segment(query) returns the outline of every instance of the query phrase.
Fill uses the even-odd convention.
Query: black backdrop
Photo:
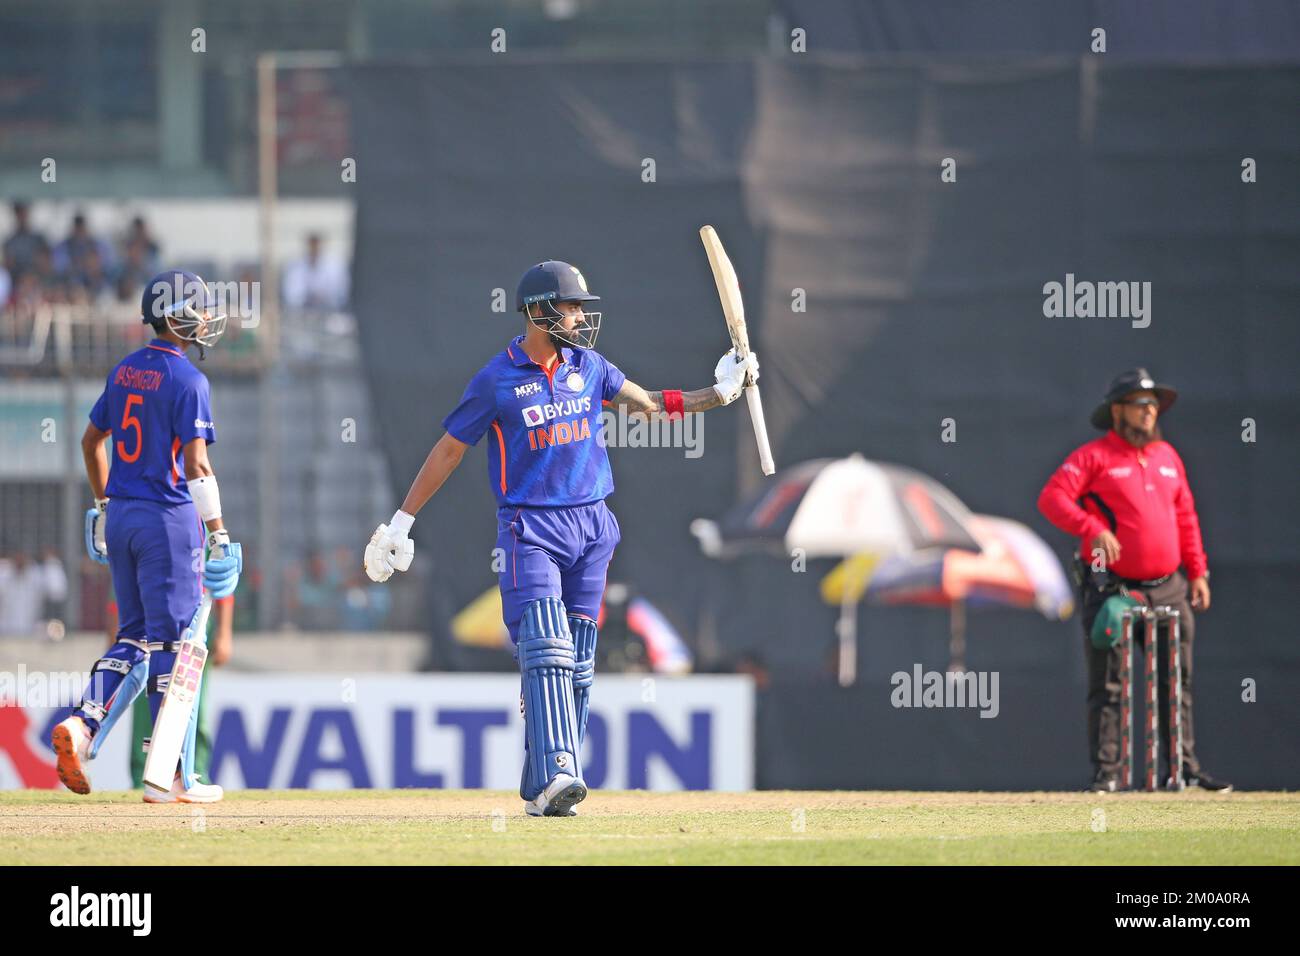
[[[775,0],[774,5],[787,27],[804,29],[810,50],[879,53],[908,52],[978,54],[1078,55],[1090,49],[1092,30],[1100,26],[1107,31],[1107,56],[1128,57],[1275,62],[1295,60],[1300,51],[1300,8],[1291,0],[1064,0],[925,0]]]
[[[1163,426],[1188,465],[1214,574],[1215,607],[1198,621],[1197,706],[1202,754],[1209,768],[1257,785],[1296,785],[1300,745],[1295,614],[1300,416],[1298,366],[1300,67],[1170,65],[1022,58],[1013,62],[796,57],[752,62],[565,62],[514,56],[486,61],[358,66],[351,77],[358,170],[356,297],[379,429],[400,498],[470,376],[520,328],[516,314],[491,312],[493,289],[512,290],[525,267],[548,256],[578,263],[604,302],[600,349],[647,387],[702,387],[726,341],[697,226],[716,225],[742,277],[778,464],[857,451],[935,474],[975,509],[1026,520],[1064,555],[1070,544],[1034,512],[1036,492],[1065,453],[1093,436],[1086,417],[1116,370],[1142,363],[1183,392]],[[940,612],[878,608],[862,612],[863,685],[841,692],[827,678],[834,614],[816,598],[821,562],[796,575],[785,563],[756,559],[722,565],[702,559],[687,529],[692,517],[717,515],[759,476],[745,413],[739,406],[706,417],[704,457],[688,461],[678,449],[613,449],[616,509],[624,535],[610,578],[634,582],[689,634],[705,668],[754,652],[777,677],[760,705],[760,783],[770,786],[1070,786],[1084,777],[1082,660],[1078,627],[1002,611],[971,617],[969,666],[1001,672],[1002,717],[896,711],[888,707],[888,674],[946,662],[946,620]],[[502,660],[455,648],[445,637],[449,616],[488,586],[496,520],[481,450],[473,452],[416,524],[422,574],[427,572],[437,667],[496,667]],[[1081,279],[1152,282],[1152,325],[1136,330],[1124,319],[1044,318],[1042,285],[1070,273]],[[1242,158],[1257,160],[1258,183],[1241,182]],[[940,162],[956,159],[957,182],[940,182]],[[940,441],[942,419],[956,419],[957,442]],[[1241,702],[1244,679],[1258,682],[1258,703]],[[1258,422],[1257,442],[1240,440],[1246,417]],[[806,290],[807,312],[791,311],[793,289]],[[656,182],[641,181],[645,157],[656,160]]]

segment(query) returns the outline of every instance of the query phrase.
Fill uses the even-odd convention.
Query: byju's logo
[[[555,403],[549,403],[525,407],[522,411],[525,425],[531,428],[540,425],[545,421],[551,421],[561,418],[586,414],[591,410],[592,404],[591,395]]]

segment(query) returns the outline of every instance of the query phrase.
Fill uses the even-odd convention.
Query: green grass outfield
[[[830,792],[670,793],[594,791],[575,818],[539,819],[524,816],[517,795],[502,791],[242,791],[210,806],[145,806],[136,793],[112,792],[81,797],[60,791],[0,792],[0,864],[579,864],[1300,864],[1300,793],[1167,794]]]

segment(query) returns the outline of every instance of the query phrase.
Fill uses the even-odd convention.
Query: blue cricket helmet
[[[524,311],[527,306],[536,302],[547,301],[599,301],[599,297],[588,292],[585,279],[577,268],[563,261],[549,260],[537,264],[528,270],[520,280],[517,291],[516,311]]]
[[[161,320],[171,332],[183,340],[196,343],[203,347],[212,347],[224,332],[227,320],[226,314],[212,314],[220,305],[219,299],[201,277],[186,270],[173,269],[160,272],[146,283],[141,300],[142,322],[155,325]]]
[[[540,302],[544,314],[539,319],[546,323],[545,328],[557,342],[581,348],[593,348],[600,325],[601,312],[584,312],[584,321],[571,330],[560,326],[565,316],[555,308],[555,303],[576,301],[582,303],[599,301],[600,297],[591,293],[580,270],[568,263],[556,260],[548,260],[535,265],[524,274],[517,287],[516,310],[524,313],[532,323],[540,320],[528,314],[529,306]]]

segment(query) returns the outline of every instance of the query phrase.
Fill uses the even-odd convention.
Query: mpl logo
[[[541,405],[532,405],[522,409],[523,421],[527,427],[532,427],[541,425],[544,421],[545,417]]]
[[[542,393],[542,385],[538,382],[529,382],[515,388],[515,397],[518,398],[529,395]]]
[[[1162,476],[1173,479],[1178,477],[1178,473],[1175,468],[1168,466],[1159,466],[1159,472]]]

